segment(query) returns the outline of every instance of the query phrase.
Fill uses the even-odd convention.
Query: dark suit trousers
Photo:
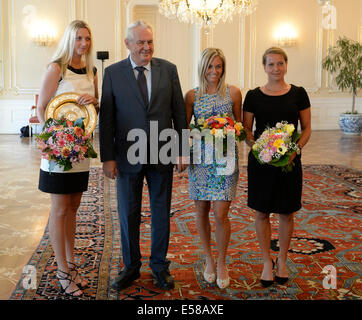
[[[118,212],[120,220],[123,261],[127,268],[141,268],[141,255],[139,242],[140,236],[141,210],[143,184],[145,177],[148,186],[150,199],[151,211],[151,246],[150,267],[153,271],[158,272],[168,267],[169,263],[166,259],[169,241],[170,231],[170,221],[171,199],[173,174],[173,170],[162,171],[158,171],[151,165],[144,165],[139,173],[125,173],[118,171],[117,182]]]

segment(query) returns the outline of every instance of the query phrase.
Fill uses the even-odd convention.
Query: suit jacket
[[[100,149],[101,161],[116,160],[118,169],[122,172],[137,172],[141,170],[142,164],[131,164],[127,158],[128,149],[136,142],[127,140],[127,135],[131,129],[142,129],[147,136],[147,146],[149,151],[150,145],[155,152],[155,143],[150,144],[150,121],[158,121],[158,132],[171,128],[175,129],[181,138],[182,130],[187,128],[186,110],[179,80],[176,66],[168,61],[157,58],[151,58],[151,99],[147,110],[145,106],[129,58],[127,58],[106,68],[104,74],[99,122],[100,136]],[[159,170],[165,170],[172,169],[172,164],[165,165],[159,162],[154,166]],[[166,142],[158,142],[158,152]]]

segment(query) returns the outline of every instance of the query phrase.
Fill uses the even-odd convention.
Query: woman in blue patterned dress
[[[189,167],[189,198],[195,201],[197,227],[205,254],[206,260],[203,276],[208,283],[212,283],[216,280],[219,288],[226,288],[230,281],[226,264],[226,255],[230,237],[230,223],[228,217],[228,213],[231,202],[235,197],[239,173],[238,164],[238,152],[235,144],[235,154],[232,160],[234,169],[226,174],[220,174],[220,169],[225,168],[226,164],[215,157],[213,146],[209,148],[209,144],[202,140],[201,145],[201,163],[197,164],[192,161]],[[234,86],[225,84],[225,58],[221,49],[207,48],[201,54],[198,73],[199,79],[199,87],[188,91],[185,97],[188,123],[190,123],[193,115],[196,123],[199,119],[220,115],[226,115],[239,122],[241,121],[241,103],[242,99],[240,90]],[[212,201],[216,225],[216,240],[218,251],[217,268],[213,258],[210,244],[211,236],[211,230],[209,216]],[[204,158],[211,154],[213,158],[211,163]]]

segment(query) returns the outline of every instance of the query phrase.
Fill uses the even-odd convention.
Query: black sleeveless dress
[[[295,165],[292,172],[286,173],[279,168],[266,164],[260,164],[250,151],[248,158],[248,206],[253,209],[265,213],[270,213],[289,214],[298,211],[301,207],[302,181],[302,171],[301,156],[296,156],[294,160]],[[272,96],[264,94],[259,87],[253,90],[249,90],[245,98],[243,105],[243,111],[249,112],[254,114],[256,129],[254,133],[255,141],[266,128],[275,126],[277,122],[286,121],[293,124],[298,129],[299,111],[310,107],[310,102],[307,94],[304,88],[291,85],[290,90],[285,94],[278,96]]]

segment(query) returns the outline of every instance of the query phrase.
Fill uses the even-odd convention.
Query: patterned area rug
[[[88,191],[84,194],[77,218],[76,249],[77,262],[81,265],[84,278],[89,282],[89,288],[85,290],[82,299],[89,300],[99,299],[108,300],[171,300],[175,299],[210,300],[306,300],[358,300],[362,298],[361,246],[362,216],[362,172],[339,166],[325,165],[309,165],[304,167],[303,207],[296,216],[294,232],[287,264],[290,280],[283,286],[275,284],[265,290],[258,281],[262,270],[262,261],[256,239],[253,211],[246,206],[247,189],[246,168],[241,167],[237,198],[232,204],[229,215],[232,229],[227,261],[231,280],[230,286],[222,291],[214,284],[207,284],[202,277],[204,259],[195,224],[193,202],[188,199],[188,182],[187,173],[175,175],[171,217],[171,235],[168,258],[172,261],[170,268],[176,283],[175,290],[163,291],[154,286],[148,265],[150,250],[150,214],[147,187],[145,185],[141,230],[141,247],[143,258],[142,262],[141,277],[129,288],[119,293],[110,288],[110,284],[122,267],[121,258],[120,230],[119,225],[114,181],[104,179],[100,169],[92,167]],[[29,262],[26,270],[11,297],[12,300],[42,300],[67,299],[58,294],[59,284],[55,279],[56,264],[48,233],[47,227],[43,237]],[[272,215],[272,244],[273,256],[277,257],[278,247],[278,223],[277,215]],[[214,254],[216,258],[217,252],[213,241]],[[335,272],[336,280],[331,279]]]

